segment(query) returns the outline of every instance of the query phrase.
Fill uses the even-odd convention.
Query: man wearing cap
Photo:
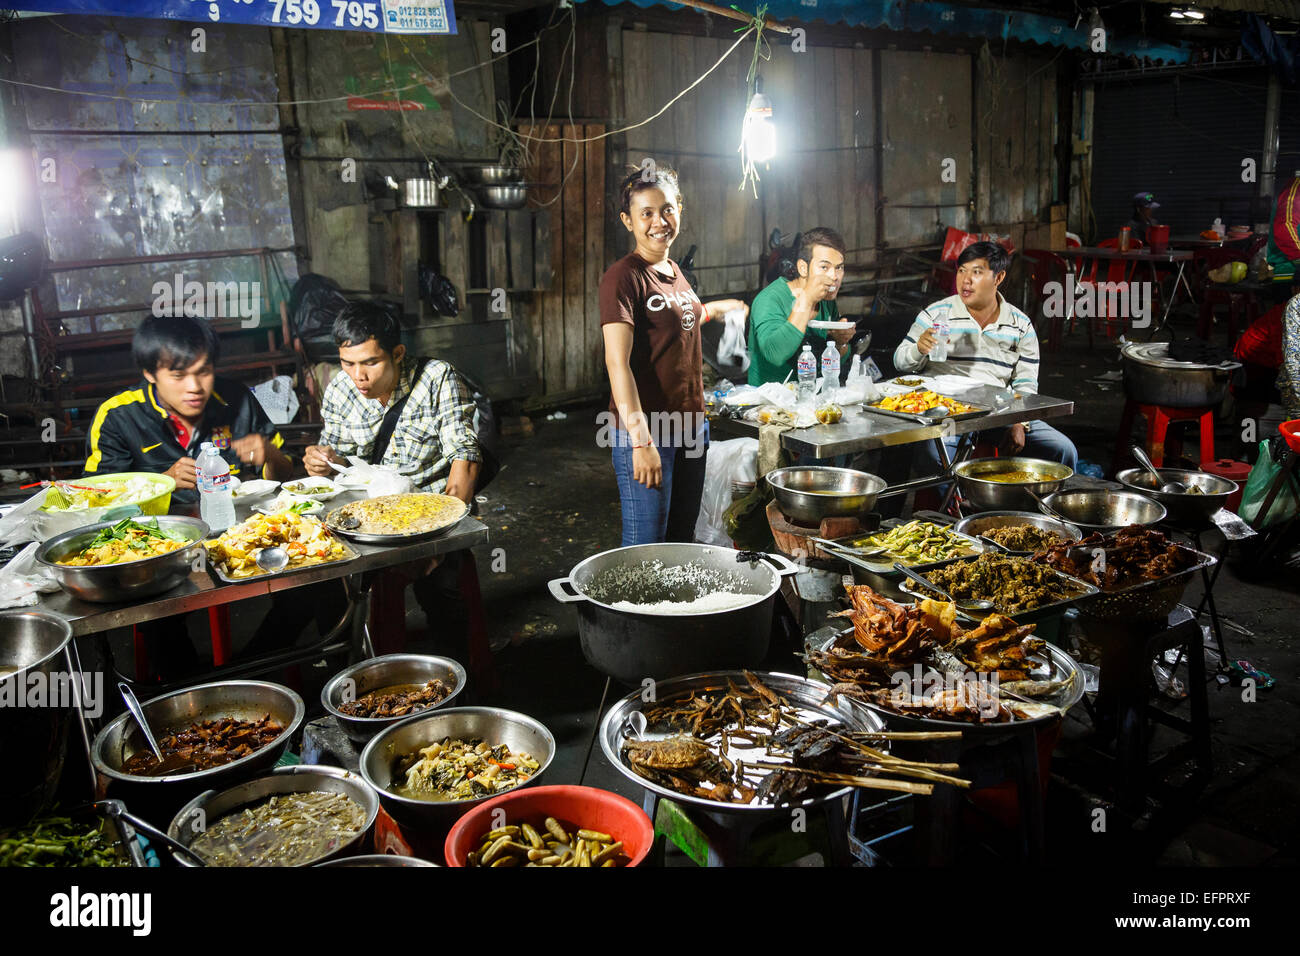
[[[1145,244],[1148,242],[1147,231],[1149,227],[1159,225],[1153,212],[1161,207],[1155,200],[1152,192],[1139,192],[1133,196],[1133,218],[1126,224],[1131,230],[1132,237],[1139,240]]]

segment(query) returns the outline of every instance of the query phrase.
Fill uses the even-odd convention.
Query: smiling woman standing
[[[735,309],[746,309],[739,299],[702,302],[668,252],[681,227],[682,203],[675,171],[662,165],[649,172],[639,170],[625,178],[620,189],[621,220],[634,239],[635,249],[610,267],[601,280],[599,298],[606,365],[611,387],[612,457],[622,505],[623,546],[669,541],[692,542],[703,489],[709,435],[704,410],[700,324]]]

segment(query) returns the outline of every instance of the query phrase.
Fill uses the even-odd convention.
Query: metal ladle
[[[959,610],[978,611],[988,610],[996,607],[992,601],[981,599],[975,599],[959,601],[946,591],[934,584],[897,561],[894,568],[916,583],[930,590],[938,593],[956,606]]]
[[[1157,470],[1143,449],[1137,445],[1132,445],[1131,451],[1135,458],[1155,479],[1155,485],[1161,493],[1178,494],[1186,494],[1188,489],[1186,485],[1177,481],[1172,481],[1165,482],[1158,469]]]
[[[129,711],[141,729],[146,740],[159,763],[163,764],[163,756],[159,746],[148,724],[141,706],[128,684],[119,680],[118,689]]]

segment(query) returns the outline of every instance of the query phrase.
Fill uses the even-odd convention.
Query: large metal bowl
[[[1165,506],[1148,496],[1128,491],[1114,491],[1102,489],[1092,489],[1056,493],[1045,498],[1043,503],[1050,510],[1086,532],[1113,530],[1131,525],[1155,525],[1166,518]]]
[[[461,175],[469,183],[476,186],[517,184],[522,181],[522,169],[517,166],[491,165],[466,165],[461,168]]]
[[[78,567],[57,564],[58,560],[83,550],[101,530],[112,527],[116,522],[103,522],[71,530],[46,541],[37,551],[37,561],[52,572],[64,589],[81,600],[98,603],[132,602],[162,593],[182,583],[193,571],[194,557],[210,530],[207,524],[196,518],[163,515],[141,520],[158,521],[159,527],[184,533],[192,541],[189,545],[159,556],[110,565]]]
[[[431,867],[438,868],[440,864],[419,858],[385,853],[386,854],[370,854],[332,859],[315,865],[321,867],[341,868],[408,867],[414,867],[418,868]]]
[[[305,713],[304,702],[300,696],[289,688],[269,682],[249,680],[230,680],[200,685],[155,698],[142,704],[145,717],[156,737],[186,728],[196,722],[227,717],[245,720],[256,720],[268,715],[286,729],[275,740],[251,754],[226,764],[195,772],[154,777],[132,775],[121,770],[122,766],[134,753],[149,747],[130,712],[121,714],[98,733],[91,744],[91,758],[96,771],[119,783],[152,788],[183,788],[197,786],[220,786],[256,773],[274,765],[287,748]]]
[[[511,210],[522,208],[527,201],[528,186],[524,184],[499,184],[479,186],[478,190],[482,204],[487,208]]]
[[[648,706],[639,688],[613,705],[601,720],[598,732],[602,752],[611,765],[632,782],[680,805],[688,805],[711,816],[741,814],[752,817],[790,815],[793,805],[776,806],[755,801],[749,804],[725,803],[682,793],[638,775],[623,756],[623,746],[631,713],[642,711]],[[803,712],[802,720],[824,719],[851,732],[880,731],[885,721],[859,701],[842,694],[833,701],[827,699],[827,685],[802,676],[760,671],[755,674],[763,684]],[[657,702],[685,699],[691,695],[726,690],[729,682],[744,688],[747,683],[744,671],[725,670],[708,673],[694,674],[657,682],[654,693]],[[805,798],[798,806],[807,809],[846,796],[851,789],[827,787],[824,792]],[[650,737],[662,736],[652,729]]]
[[[878,476],[852,469],[824,466],[792,466],[767,473],[766,478],[783,513],[793,519],[818,525],[823,518],[837,516],[857,516],[870,512],[887,483]]]
[[[382,730],[435,708],[445,707],[464,690],[467,678],[465,667],[450,658],[413,654],[392,654],[372,658],[346,668],[328,681],[321,691],[322,705],[337,721],[348,737],[355,742],[365,743]],[[424,684],[436,678],[453,687],[451,693],[440,702],[403,716],[370,718],[350,716],[337,709],[347,700],[356,700],[375,690],[401,684]]]
[[[68,695],[59,700],[47,695],[42,706],[17,706],[39,679],[52,692],[57,685],[54,678],[67,669],[65,651],[73,636],[70,623],[48,612],[29,610],[0,611],[0,701],[9,701],[11,706],[0,705],[0,764],[4,769],[4,783],[0,791],[0,823],[25,821],[55,797],[66,755],[67,737],[75,701]]]
[[[305,765],[283,767],[222,791],[209,790],[196,797],[179,810],[171,822],[167,832],[171,838],[188,847],[199,832],[241,808],[278,794],[317,792],[339,793],[359,803],[365,812],[365,822],[361,831],[327,855],[306,865],[315,865],[359,850],[373,826],[379,810],[379,802],[376,794],[356,773],[336,767]],[[176,859],[183,865],[194,866],[185,856],[177,855]]]
[[[1119,472],[1115,477],[1124,487],[1156,500],[1166,508],[1168,519],[1174,522],[1201,525],[1207,523],[1211,515],[1218,511],[1238,489],[1237,483],[1225,478],[1194,470],[1162,468],[1158,469],[1163,479],[1162,483],[1176,481],[1199,490],[1201,494],[1169,493],[1158,491],[1154,477],[1144,468],[1133,468]]]
[[[1022,511],[989,511],[966,517],[956,524],[955,530],[973,537],[987,534],[988,531],[1002,528],[1029,525],[1057,534],[1066,541],[1079,541],[1083,536],[1081,529],[1076,526],[1039,513]],[[1011,554],[1024,555],[1031,553],[1023,551],[1010,551]]]
[[[463,739],[481,739],[492,745],[506,744],[511,750],[527,752],[539,762],[539,768],[523,786],[534,785],[552,761],[556,750],[556,740],[546,726],[523,714],[495,707],[463,707],[436,711],[414,716],[377,734],[364,749],[360,758],[360,772],[365,781],[377,791],[382,806],[398,823],[420,830],[446,831],[465,811],[500,794],[459,801],[425,801],[402,796],[389,789],[393,784],[402,782],[396,768],[401,758],[444,738]]]
[[[1015,511],[1036,510],[1038,506],[1029,492],[1042,496],[1058,491],[1064,482],[1074,475],[1069,466],[1050,461],[1025,457],[975,459],[959,463],[953,469],[963,501],[978,511]],[[1018,482],[993,481],[983,476],[1014,471],[1026,471],[1036,476],[1033,480]]]

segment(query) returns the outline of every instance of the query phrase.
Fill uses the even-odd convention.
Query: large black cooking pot
[[[550,592],[558,601],[578,604],[580,641],[585,658],[599,670],[629,685],[705,671],[759,666],[767,653],[772,625],[773,603],[783,577],[797,572],[799,567],[782,556],[695,544],[667,543],[620,548],[597,554],[578,564],[568,577],[549,581]],[[643,613],[613,605],[627,600],[641,605],[663,601],[688,601],[717,591],[724,581],[726,589],[748,597],[742,604],[722,610],[691,613]],[[675,577],[693,577],[695,581],[674,581]],[[674,569],[695,569],[685,576]]]

